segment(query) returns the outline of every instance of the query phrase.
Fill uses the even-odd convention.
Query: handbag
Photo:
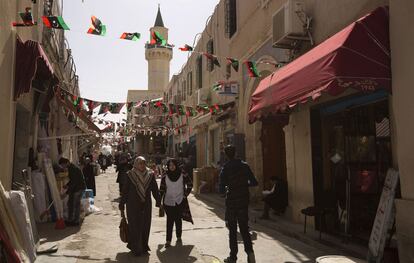
[[[165,211],[163,206],[162,204],[159,208],[159,217],[164,217],[165,215]]]
[[[119,228],[120,230],[120,238],[122,242],[127,243],[128,237],[128,224],[126,219],[124,215],[122,215],[122,217]]]

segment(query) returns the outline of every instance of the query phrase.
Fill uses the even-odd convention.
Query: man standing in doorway
[[[67,194],[69,195],[68,206],[68,221],[64,223],[69,226],[78,226],[80,223],[80,207],[81,199],[83,192],[86,188],[85,178],[81,170],[73,164],[66,158],[59,158],[59,164],[63,169],[68,171],[69,178],[70,182],[66,185],[67,189]]]
[[[245,251],[248,256],[248,263],[255,263],[255,256],[251,239],[249,232],[248,221],[249,189],[250,187],[259,185],[247,163],[239,159],[234,158],[236,150],[234,146],[229,145],[224,148],[225,155],[228,161],[224,165],[220,174],[220,189],[221,193],[226,193],[226,209],[225,216],[226,224],[229,230],[230,256],[223,261],[227,263],[235,263],[237,260],[238,247],[237,240],[237,223],[239,226],[241,235],[243,239]]]

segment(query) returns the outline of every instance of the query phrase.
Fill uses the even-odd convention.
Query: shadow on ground
[[[250,222],[249,224],[251,231],[251,235],[253,243],[259,236],[264,239],[271,239],[279,242],[282,247],[298,260],[297,262],[303,262],[303,255],[312,260],[304,261],[306,263],[314,262],[314,259],[320,256],[323,256],[324,254],[315,255],[315,251],[307,250],[303,251],[303,244],[299,245],[297,240],[293,240],[294,237],[290,237],[279,232],[275,229],[269,228],[256,223],[256,218],[250,218]],[[217,205],[217,203],[211,201],[207,198],[203,198],[203,195],[198,195],[193,197],[209,206],[209,210],[215,214],[224,221],[225,220],[224,215],[225,210],[223,206]],[[240,233],[238,233],[238,243],[242,243],[242,239]],[[284,263],[293,263],[293,261],[288,261]],[[224,197],[223,199],[223,204],[224,206]],[[300,253],[297,252],[300,251]]]
[[[64,229],[60,229],[60,230],[55,229],[55,223],[43,223],[41,224],[37,224],[37,228],[39,233],[39,238],[41,239],[45,239],[45,242],[56,242],[62,240],[67,237],[77,233],[80,231],[80,226],[72,227],[65,227]]]
[[[160,263],[192,263],[197,261],[197,258],[194,257],[190,255],[192,250],[193,250],[195,246],[191,245],[173,246],[167,249],[165,249],[163,245],[159,245],[157,249],[157,256]]]

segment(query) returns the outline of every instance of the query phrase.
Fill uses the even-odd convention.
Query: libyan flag
[[[213,64],[219,67],[220,67],[220,64],[217,57],[215,55],[207,53],[203,53],[206,58],[207,58],[211,61],[212,61]]]
[[[136,41],[139,39],[140,39],[140,33],[134,32],[136,33],[128,33],[126,32],[122,34],[120,38],[123,39],[127,40]]]
[[[184,47],[180,47],[179,50],[184,51],[193,51],[193,47],[190,46],[186,44],[185,43]]]
[[[260,73],[259,75],[256,65],[256,63],[252,61],[245,61],[244,63],[246,66],[250,77],[260,77]]]
[[[239,66],[239,62],[238,60],[233,58],[228,57],[226,58],[229,66],[230,64],[236,72],[238,72]]]
[[[61,16],[42,16],[42,19],[45,26],[49,28],[60,29],[65,30],[69,30],[69,28],[66,24]]]
[[[91,34],[103,36],[106,34],[106,25],[103,25],[101,21],[97,18],[94,16],[91,17],[92,25],[87,32],[89,34]]]
[[[152,45],[156,44],[164,46],[167,44],[167,41],[162,37],[160,33],[156,31],[152,31],[151,34],[151,39],[150,44]]]

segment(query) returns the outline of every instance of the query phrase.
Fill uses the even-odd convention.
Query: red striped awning
[[[391,91],[391,65],[389,37],[389,16],[388,7],[380,7],[355,22],[303,55],[262,80],[252,95],[248,121],[253,122],[265,115],[281,112],[298,104],[320,97],[322,92],[336,96],[348,88],[352,88],[363,91],[373,91],[379,89],[385,89]]]
[[[43,49],[39,43],[31,40],[27,41],[23,43],[18,37],[16,45],[16,56],[15,75],[14,100],[18,99],[22,94],[30,92],[32,84],[32,80],[38,75],[45,80],[49,79],[53,77],[53,68],[46,55]]]

